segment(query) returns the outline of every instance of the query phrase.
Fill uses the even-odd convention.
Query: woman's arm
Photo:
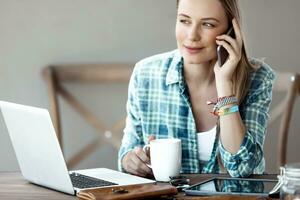
[[[220,143],[219,147],[224,167],[227,169],[231,176],[238,177],[242,177],[247,176],[253,173],[255,168],[259,165],[263,156],[263,146],[264,136],[267,124],[268,112],[272,96],[272,88],[274,77],[272,70],[269,67],[262,64],[261,68],[255,72],[247,97],[246,102],[243,106],[243,110],[226,115],[220,116]],[[218,97],[221,97],[234,95],[232,84],[232,77],[241,58],[243,45],[242,33],[235,19],[233,19],[232,22],[236,37],[235,39],[227,35],[222,35],[217,37],[216,43],[223,46],[228,51],[229,55],[228,59],[223,66],[219,66],[216,64],[214,68]]]
[[[222,144],[226,150],[232,154],[233,154],[237,153],[240,148],[240,146],[245,136],[245,126],[242,120],[239,111],[228,115],[220,116],[220,139]],[[219,97],[231,96],[233,94],[232,87],[232,83],[228,81],[229,82],[223,82],[221,85],[217,86],[218,96]]]
[[[263,156],[263,146],[267,124],[268,112],[272,97],[272,87],[275,76],[272,71],[268,71],[269,67],[264,66],[259,70],[252,81],[251,87],[240,112],[238,112],[220,117],[220,143],[219,147],[224,167],[227,169],[231,176],[238,177],[244,177],[250,175],[259,164]]]
[[[142,148],[145,144],[143,138],[141,120],[139,113],[139,107],[137,93],[138,83],[137,78],[138,80],[138,65],[134,69],[134,70],[129,83],[128,94],[128,99],[126,107],[127,113],[126,124],[123,137],[121,146],[118,155],[118,167],[120,171],[128,172],[129,173],[140,176],[146,176],[152,173],[151,169],[145,164],[149,162],[149,158]]]

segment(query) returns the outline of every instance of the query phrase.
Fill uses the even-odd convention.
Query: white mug
[[[179,175],[181,167],[181,158],[182,156],[181,139],[170,138],[168,139],[157,139],[150,141],[150,144],[148,144],[143,147],[144,151],[149,147],[150,149],[150,159],[151,165],[148,166],[152,169],[153,173],[156,180],[165,182],[170,180],[169,176],[175,176]]]

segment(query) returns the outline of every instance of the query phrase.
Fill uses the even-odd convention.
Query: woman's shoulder
[[[251,77],[252,81],[257,81],[261,82],[261,81],[265,82],[269,82],[273,83],[276,77],[275,71],[272,68],[272,67],[265,62],[264,63],[264,59],[250,58],[249,60],[252,65],[254,69],[251,74]]]
[[[250,103],[257,102],[257,98],[265,98],[269,100],[272,98],[272,90],[273,86],[276,76],[274,71],[271,67],[271,66],[267,64],[264,60],[265,59],[250,58],[249,61],[253,68],[250,75],[250,84],[248,90],[248,92],[244,100],[244,105],[248,105],[248,103]]]
[[[136,69],[134,70],[144,70],[142,71],[149,70],[161,70],[165,68],[168,68],[172,62],[177,56],[178,58],[178,49],[162,53],[147,57],[137,62],[135,66]]]

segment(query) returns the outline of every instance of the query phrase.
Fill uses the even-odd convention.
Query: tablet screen
[[[198,194],[215,194],[219,193],[234,194],[234,193],[247,195],[248,194],[255,194],[268,195],[269,192],[273,189],[277,182],[278,181],[272,180],[265,180],[253,179],[231,178],[213,178],[208,181],[192,186],[191,187],[186,189],[186,193],[187,191],[191,191],[191,193]]]

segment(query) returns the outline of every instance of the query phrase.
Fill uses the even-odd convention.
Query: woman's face
[[[197,64],[209,62],[217,57],[216,50],[217,46],[215,41],[217,36],[222,34],[226,32],[228,25],[228,20],[224,9],[219,1],[220,0],[180,0],[178,7],[177,19],[176,26],[176,37],[178,48],[182,55],[186,64]]]

